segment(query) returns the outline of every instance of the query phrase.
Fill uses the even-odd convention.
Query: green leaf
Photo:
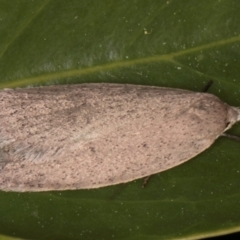
[[[108,82],[156,85],[201,91],[211,78],[215,83],[209,90],[231,105],[240,106],[240,81],[239,77],[240,55],[240,2],[232,0],[225,1],[221,0],[156,0],[148,1],[134,0],[130,1],[122,0],[74,0],[62,1],[46,0],[38,1],[20,0],[0,0],[0,88],[88,82]],[[240,231],[240,180],[240,158],[239,143],[232,140],[220,138],[210,148],[192,160],[180,166],[152,177],[146,189],[141,188],[142,180],[135,181],[122,186],[115,186],[92,190],[67,191],[63,192],[24,193],[0,192],[0,233],[22,238],[35,239],[130,239],[196,239]],[[240,126],[235,126],[230,132],[240,134]]]
[[[15,238],[2,235],[0,235],[0,240],[22,240],[19,238]]]

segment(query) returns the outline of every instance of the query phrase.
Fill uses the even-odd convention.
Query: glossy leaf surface
[[[240,106],[240,81],[239,77],[240,55],[240,17],[239,12],[240,2],[231,0],[227,1],[163,0],[142,1],[80,0],[56,1],[52,0],[34,1],[25,0],[17,1],[0,0],[0,88],[88,82],[105,82],[143,84],[172,87],[201,91],[210,79],[215,82],[209,91],[231,105]],[[0,233],[22,238],[35,239],[153,239],[196,239],[240,230],[240,180],[240,158],[239,143],[232,140],[221,138],[209,149],[192,160],[178,167],[154,176],[145,189],[141,189],[142,179],[122,186],[114,186],[100,189],[59,192],[31,193],[12,193],[0,192]],[[240,126],[235,126],[230,132],[240,134]]]

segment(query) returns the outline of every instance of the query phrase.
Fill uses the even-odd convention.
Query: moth
[[[40,191],[97,188],[130,181],[164,171],[179,165],[189,160],[211,146],[215,140],[240,119],[240,110],[223,102],[217,97],[208,93],[199,93],[186,90],[149,86],[97,83],[99,84],[84,84],[51,86],[10,90],[11,89],[0,90],[0,189],[4,191]]]

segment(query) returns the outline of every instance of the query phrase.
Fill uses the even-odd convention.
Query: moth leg
[[[119,194],[120,196],[120,194],[124,189],[127,185],[127,183],[123,183],[119,185],[117,189],[112,193],[114,194],[111,194],[108,198],[108,200],[114,200]]]
[[[225,137],[238,141],[240,141],[240,136],[230,134],[224,133],[222,133],[221,136]]]
[[[213,83],[213,80],[210,80],[203,89],[202,92],[207,92]]]
[[[151,178],[152,175],[145,177],[143,180],[142,188],[145,188],[148,183],[150,178]]]

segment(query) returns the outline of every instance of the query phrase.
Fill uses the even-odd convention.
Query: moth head
[[[225,131],[231,128],[236,122],[240,121],[240,109],[235,107],[232,107],[228,106],[228,111],[227,118],[226,127],[224,131]]]

